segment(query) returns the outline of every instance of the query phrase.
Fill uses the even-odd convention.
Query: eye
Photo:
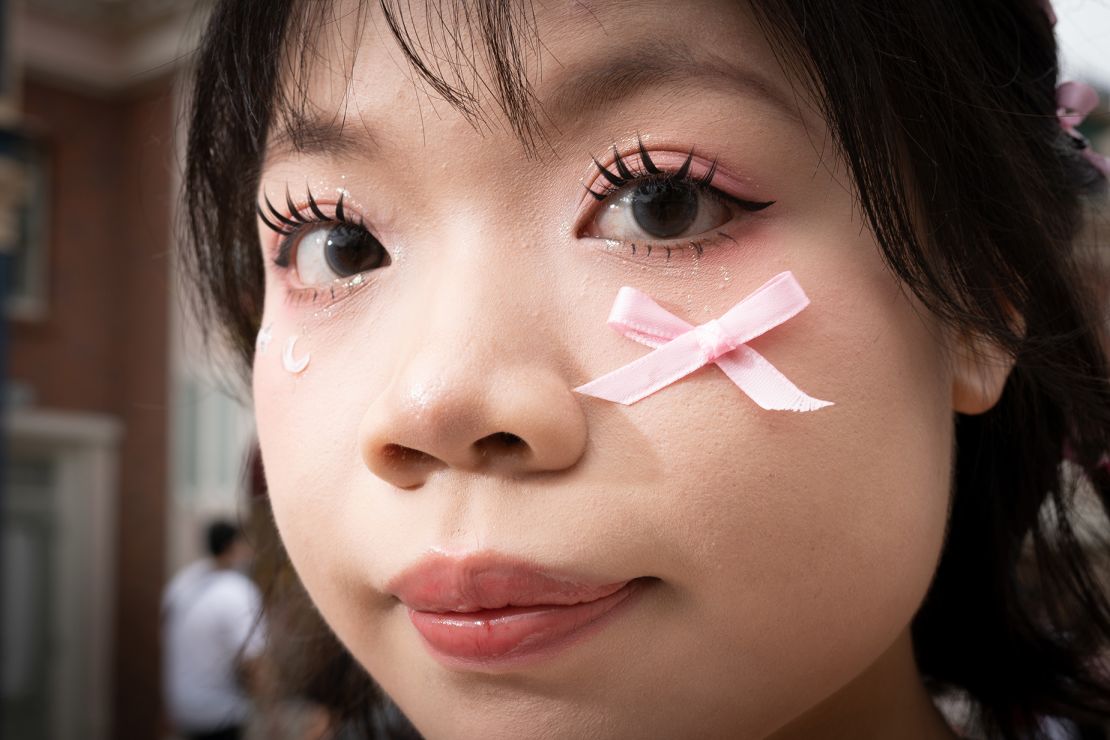
[[[624,159],[614,145],[613,149],[614,161],[611,169],[594,159],[603,188],[587,187],[590,196],[599,203],[595,215],[579,235],[628,244],[634,254],[638,243],[650,254],[653,246],[667,251],[668,259],[673,250],[688,245],[700,254],[703,242],[694,238],[710,234],[743,213],[755,213],[774,205],[774,201],[761,202],[747,200],[727,194],[713,186],[717,173],[717,161],[695,163],[692,149],[678,168],[670,171],[657,165],[641,141],[635,154],[638,161]],[[694,176],[692,169],[703,169],[701,176]]]
[[[360,225],[353,223],[326,223],[313,227],[303,227],[302,235],[289,237],[296,240],[295,264],[297,277],[300,283],[307,286],[324,285],[338,279],[343,279],[389,265],[390,257],[381,242]]]
[[[601,206],[601,210],[587,229],[586,236],[622,241],[679,239],[699,235],[728,223],[733,218],[733,209],[708,187],[694,181],[652,178],[627,185],[608,196]]]
[[[360,218],[350,216],[344,207],[345,192],[341,194],[334,206],[334,215],[326,214],[309,191],[307,195],[307,211],[297,207],[287,189],[286,194],[287,215],[275,208],[267,196],[263,196],[264,208],[260,204],[256,209],[262,222],[281,237],[273,263],[280,268],[287,271],[292,267],[298,283],[304,288],[319,287],[389,265],[391,261],[389,253],[378,239],[368,231]],[[330,293],[334,299],[334,287]]]

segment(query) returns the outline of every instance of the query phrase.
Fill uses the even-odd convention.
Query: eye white
[[[328,283],[340,277],[329,267],[325,254],[333,230],[332,226],[320,226],[309,231],[302,236],[297,244],[296,257],[296,269],[298,278],[301,283],[307,285],[315,285]]]
[[[638,224],[633,211],[633,202],[639,184],[633,182],[610,196],[594,218],[592,232],[588,236],[618,241],[665,241],[666,239],[647,232]],[[681,239],[700,235],[731,221],[732,210],[726,203],[711,193],[697,189],[697,213],[689,226],[683,231],[669,239]]]

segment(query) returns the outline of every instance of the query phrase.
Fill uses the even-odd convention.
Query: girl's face
[[[288,131],[274,129],[259,196],[269,221],[328,218],[285,236],[258,222],[267,268],[264,334],[254,367],[254,399],[274,514],[290,556],[314,601],[335,633],[424,733],[432,737],[760,737],[913,678],[907,627],[926,592],[941,548],[949,493],[953,394],[960,372],[948,362],[940,326],[905,294],[880,257],[823,120],[796,94],[743,3],[703,2],[560,2],[535,5],[537,36],[520,38],[541,114],[534,156],[529,156],[498,109],[481,50],[441,71],[471,81],[485,112],[472,122],[422,84],[377,14],[360,29],[344,7],[323,30],[309,89],[318,120],[302,120],[303,148],[288,146]],[[836,406],[809,413],[763,411],[712,364],[630,407],[599,400],[572,390],[650,351],[606,327],[617,289],[632,285],[692,325],[717,318],[769,278],[790,269],[813,302],[804,312],[749,344],[803,390]],[[690,178],[704,180],[710,162],[718,162],[711,184],[608,183],[590,157],[616,173],[614,146],[635,179],[647,169],[638,141],[658,168],[673,173],[693,150]],[[408,16],[406,23],[427,44],[467,31]]]

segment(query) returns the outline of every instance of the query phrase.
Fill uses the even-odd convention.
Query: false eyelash
[[[693,250],[699,258],[703,255],[706,246],[712,243],[713,238],[701,238],[689,241],[684,244],[675,244],[653,243],[648,241],[634,242],[628,242],[632,255],[637,255],[638,248],[645,249],[648,257],[652,256],[653,251],[665,251],[667,263],[671,260],[672,252],[688,249]],[[715,236],[721,239],[731,241],[738,246],[740,245],[735,238],[722,231],[717,231]]]
[[[705,174],[697,178],[691,178],[689,172],[694,153],[692,148],[680,169],[670,172],[660,169],[652,160],[642,141],[638,139],[638,155],[642,169],[631,169],[614,144],[613,148],[615,172],[602,165],[596,158],[592,157],[593,162],[608,185],[601,192],[595,191],[591,186],[586,186],[587,192],[600,203],[628,184],[649,180],[673,182],[687,182],[699,188],[709,188],[716,174],[717,162],[716,157]],[[757,212],[774,205],[775,201],[759,202],[726,196],[731,201],[749,212]]]
[[[642,142],[638,141],[640,161],[644,171],[635,172],[629,168],[616,146],[613,146],[615,173],[601,164],[595,157],[591,158],[602,176],[609,184],[603,192],[598,192],[587,186],[588,191],[597,201],[602,201],[614,192],[632,182],[649,178],[664,178],[679,181],[688,180],[689,167],[692,162],[693,149],[679,170],[669,173],[662,170],[655,165]],[[711,182],[716,170],[716,159],[708,172],[694,182],[699,185],[707,185]]]
[[[274,207],[267,195],[263,196],[265,205],[274,221],[270,220],[261,206],[256,204],[257,213],[266,226],[280,235],[287,237],[293,236],[303,226],[321,222],[337,222],[359,226],[363,226],[363,222],[350,219],[345,212],[343,206],[345,193],[341,191],[335,206],[335,216],[328,216],[322,211],[310,190],[306,191],[307,206],[311,214],[307,215],[294,203],[288,188],[286,188],[285,199],[290,216],[284,215]]]

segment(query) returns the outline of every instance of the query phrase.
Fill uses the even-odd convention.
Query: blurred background
[[[249,411],[226,392],[226,374],[211,366],[185,311],[174,259],[181,176],[183,83],[207,3],[194,0],[0,0],[0,292],[7,320],[0,325],[0,368],[5,368],[2,523],[2,629],[0,633],[3,737],[31,740],[63,738],[146,740],[167,734],[160,687],[160,600],[165,583],[179,569],[202,555],[202,525],[217,515],[235,519],[245,508],[244,464],[253,438]],[[1110,98],[1110,3],[1061,0],[1057,3],[1067,76],[1090,82]],[[1100,152],[1110,153],[1110,114],[1104,106],[1083,127]]]

